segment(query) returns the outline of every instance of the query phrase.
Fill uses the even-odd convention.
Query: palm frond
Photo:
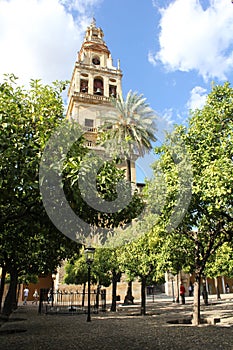
[[[119,98],[112,100],[115,110],[104,115],[102,119],[104,123],[102,127],[102,131],[105,132],[107,127],[108,137],[103,139],[105,140],[102,145],[109,149],[114,148],[115,152],[119,152],[118,156],[126,158],[134,153],[141,157],[152,148],[152,142],[156,142],[156,125],[155,123],[156,117],[155,113],[146,102],[146,98],[136,92],[128,91],[125,101],[121,95]]]

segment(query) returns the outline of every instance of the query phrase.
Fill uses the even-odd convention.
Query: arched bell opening
[[[104,94],[103,79],[99,77],[97,78],[95,78],[94,81],[94,94],[97,95],[102,95]]]
[[[83,93],[88,93],[88,80],[82,79],[80,81],[80,91]]]
[[[109,96],[112,97],[116,98],[117,94],[117,87],[114,85],[109,85]]]

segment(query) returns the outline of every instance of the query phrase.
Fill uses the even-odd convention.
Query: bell
[[[100,88],[97,88],[96,90],[96,94],[101,95],[102,93]]]

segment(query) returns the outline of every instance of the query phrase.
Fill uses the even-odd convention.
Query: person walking
[[[180,293],[182,304],[185,304],[185,291],[186,291],[184,286],[182,282],[181,281],[180,288]]]
[[[191,281],[190,280],[190,284],[188,290],[189,288],[189,296],[193,296],[193,285]]]
[[[53,295],[53,291],[51,287],[48,292],[48,303],[52,302]]]
[[[37,290],[36,288],[33,294],[34,301],[33,299],[32,304],[34,304],[34,302],[37,306],[39,295]]]
[[[24,300],[23,305],[27,305],[27,301],[29,293],[29,289],[28,286],[26,286],[23,292],[24,296]]]

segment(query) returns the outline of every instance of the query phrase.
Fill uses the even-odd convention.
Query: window
[[[94,120],[92,119],[85,119],[85,126],[88,130],[93,129],[94,125]]]
[[[99,78],[95,78],[97,79],[94,79],[94,94],[97,95],[103,95],[103,80]]]
[[[95,65],[100,65],[100,58],[98,56],[94,56],[92,60],[92,63]]]
[[[88,80],[81,79],[80,84],[80,91],[84,93],[88,93]]]
[[[116,86],[112,85],[109,85],[109,96],[112,97],[116,97]]]

